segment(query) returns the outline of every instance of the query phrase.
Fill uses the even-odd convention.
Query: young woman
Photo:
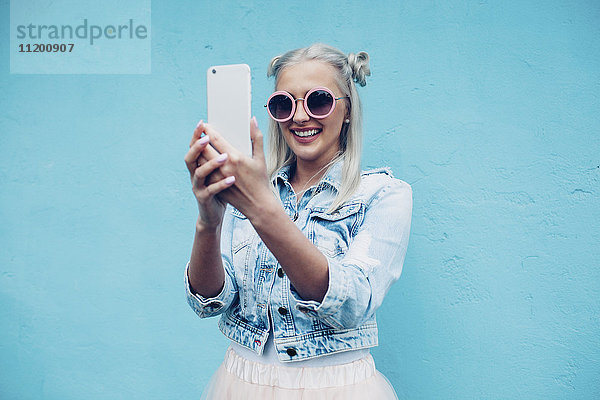
[[[201,318],[220,315],[219,328],[232,341],[221,366],[203,395],[208,399],[396,399],[395,392],[383,375],[376,370],[368,348],[378,345],[375,314],[389,288],[400,276],[408,242],[412,205],[412,192],[409,185],[393,177],[387,168],[360,172],[362,124],[361,106],[355,83],[365,86],[365,76],[369,75],[368,56],[365,52],[347,55],[332,47],[317,44],[273,58],[267,75],[275,77],[275,91],[268,100],[267,109],[271,118],[268,166],[263,152],[263,140],[254,117],[251,122],[253,157],[246,157],[234,149],[209,124],[199,123],[185,158],[199,210],[192,252],[185,274],[188,303]]]

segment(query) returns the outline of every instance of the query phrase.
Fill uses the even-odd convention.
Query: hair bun
[[[357,53],[348,53],[348,63],[352,71],[352,77],[354,81],[361,86],[366,86],[366,76],[371,76],[369,65],[369,56],[367,52],[362,51]]]
[[[267,69],[267,77],[270,77],[274,75],[275,73],[275,66],[281,57],[280,55],[272,58]]]

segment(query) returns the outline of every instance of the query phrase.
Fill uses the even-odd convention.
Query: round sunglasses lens
[[[322,90],[316,90],[309,95],[307,99],[307,105],[312,114],[318,116],[323,116],[328,114],[331,110],[333,106],[334,100],[331,94],[326,91]]]
[[[272,116],[276,119],[284,119],[288,118],[291,114],[293,105],[292,100],[288,97],[284,95],[276,95],[271,98],[268,105],[269,110]]]

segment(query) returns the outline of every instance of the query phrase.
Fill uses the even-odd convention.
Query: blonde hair
[[[271,60],[267,73],[268,77],[275,76],[275,87],[280,73],[287,67],[311,60],[316,60],[324,62],[334,67],[337,72],[335,79],[342,95],[348,97],[347,107],[349,123],[343,123],[340,135],[340,148],[343,165],[342,170],[342,180],[338,194],[330,207],[329,212],[334,211],[350,198],[360,184],[362,139],[362,109],[355,83],[365,87],[366,77],[370,75],[368,54],[364,52],[345,54],[333,47],[319,43],[308,47],[292,50]],[[270,119],[268,149],[268,173],[273,178],[279,169],[286,165],[295,163],[296,159],[294,154],[285,141],[278,123]]]

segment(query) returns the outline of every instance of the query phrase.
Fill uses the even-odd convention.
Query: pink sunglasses
[[[296,104],[298,100],[303,100],[303,105],[304,109],[309,116],[318,119],[322,119],[327,117],[334,111],[337,101],[344,98],[348,98],[350,96],[335,97],[334,93],[329,89],[325,87],[315,87],[307,92],[304,98],[299,98],[295,99],[291,94],[285,91],[275,91],[269,98],[266,107],[271,118],[278,122],[285,122],[291,119],[295,113],[296,109]]]

